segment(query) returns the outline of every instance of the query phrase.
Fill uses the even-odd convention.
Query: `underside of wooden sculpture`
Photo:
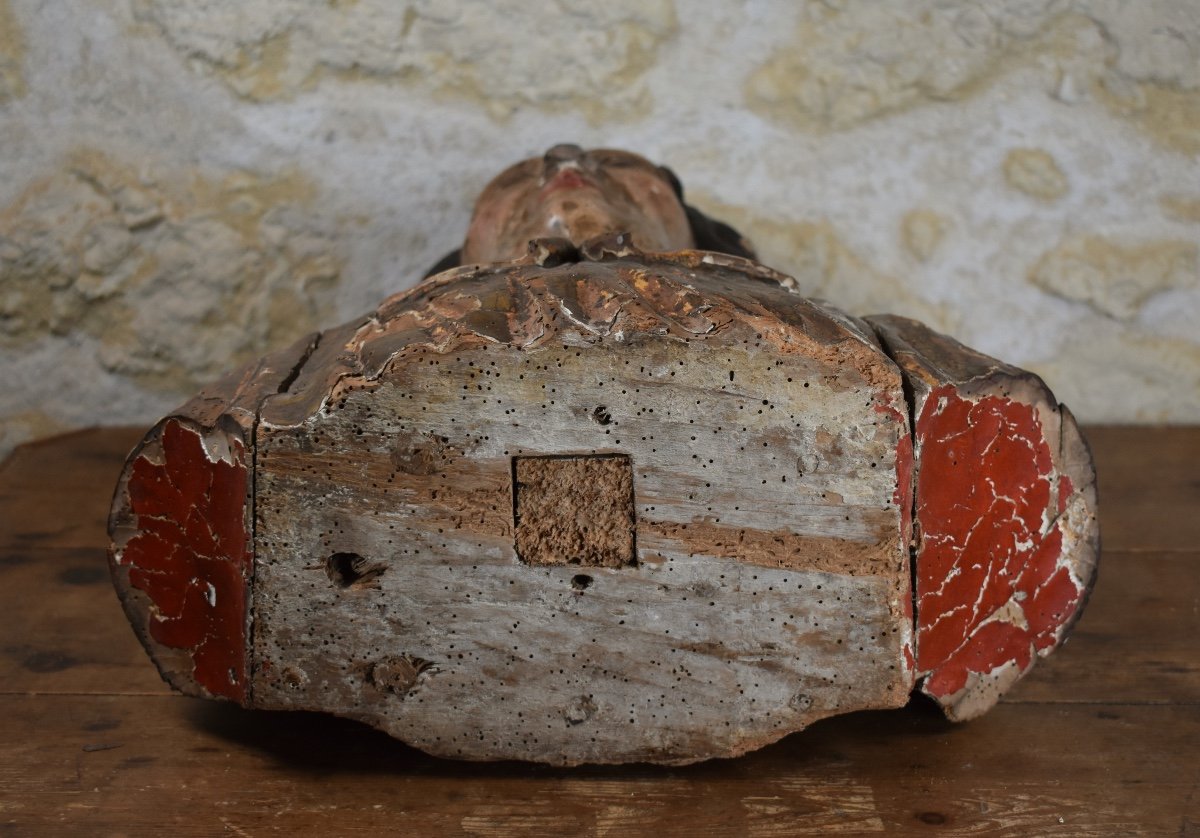
[[[744,240],[685,205],[675,177],[632,154],[559,146],[504,173],[484,191],[457,266],[387,300],[371,315],[306,339],[224,379],[160,422],[130,456],[113,504],[111,566],[127,615],[166,679],[186,694],[221,697],[258,708],[319,710],[361,720],[431,753],[465,759],[524,759],[551,763],[686,762],[744,753],[837,712],[902,706],[917,686],[959,720],[984,712],[1035,660],[1062,643],[1094,580],[1098,540],[1092,460],[1072,418],[1036,377],[988,358],[902,317],[854,318],[793,293],[794,281],[751,260]],[[725,254],[699,248],[730,241]]]

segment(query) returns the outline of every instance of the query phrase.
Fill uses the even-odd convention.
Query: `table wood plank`
[[[928,706],[834,718],[746,757],[672,769],[639,765],[614,768],[554,769],[535,765],[453,763],[429,757],[358,724],[311,714],[269,713],[175,697],[0,697],[0,821],[21,833],[48,828],[97,834],[160,835],[169,830],[184,834],[354,834],[399,829],[415,835],[672,835],[963,834],[1071,836],[1185,834],[1200,822],[1200,763],[1177,757],[1200,752],[1200,707],[1001,706],[967,726],[953,726]]]
[[[1200,442],[1200,429],[1193,427],[1158,427],[1094,426],[1083,429],[1096,459],[1102,541],[1105,550],[1126,551],[1196,551],[1200,542]]]
[[[0,561],[22,550],[42,546],[95,548],[107,546],[106,524],[113,493],[124,458],[144,434],[144,429],[110,428],[85,430],[20,446],[0,466]]]
[[[110,580],[105,552],[99,547],[33,548],[13,555],[23,560],[0,563],[0,692],[121,693],[169,693],[126,620]]]
[[[0,467],[0,692],[169,693],[129,627],[113,590],[106,561],[107,537],[106,522],[113,489],[125,457],[144,432],[139,429],[120,428],[83,431],[19,447]]]

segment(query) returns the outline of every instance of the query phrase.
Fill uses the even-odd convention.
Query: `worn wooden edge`
[[[258,418],[269,427],[297,427],[349,387],[373,386],[406,347],[421,345],[443,351],[475,342],[509,344],[533,351],[572,331],[588,343],[612,334],[633,342],[641,336],[665,336],[682,341],[703,340],[741,329],[787,352],[810,351],[858,371],[867,385],[879,385],[878,376],[892,376],[894,367],[870,327],[826,304],[794,294],[795,280],[750,260],[702,251],[644,253],[624,244],[618,235],[599,237],[575,250],[554,242],[532,241],[530,257],[507,263],[464,266],[448,270],[382,301],[374,313],[321,334],[307,362],[286,391],[266,398]]]
[[[108,523],[110,573],[121,604],[134,630],[165,681],[183,694],[230,699],[247,705],[251,702],[248,651],[252,622],[250,590],[253,573],[253,431],[260,402],[268,395],[287,388],[316,346],[318,335],[308,335],[286,348],[236,370],[210,386],[156,424],[127,457],[115,490]]]
[[[1094,464],[1071,413],[1059,405],[1041,378],[968,348],[914,320],[888,315],[867,318],[904,374],[913,418],[916,490],[914,495],[917,662],[922,691],[936,700],[950,719],[965,720],[985,713],[1033,664],[1062,644],[1079,615],[1095,582],[1099,543]]]
[[[580,259],[599,262],[634,258],[641,264],[675,266],[693,269],[709,266],[731,269],[751,279],[779,286],[793,292],[798,291],[798,283],[793,277],[775,270],[753,259],[719,252],[694,249],[671,251],[643,251],[633,246],[628,233],[610,233],[595,238],[577,247],[564,238],[537,239],[530,241],[527,255],[509,262],[464,264],[429,276],[414,286],[391,295],[380,307],[381,311],[402,309],[415,297],[465,278],[473,278],[505,271],[512,266],[533,265],[549,267]]]
[[[247,433],[252,432],[262,400],[269,395],[287,390],[304,367],[308,359],[318,348],[323,333],[310,333],[284,348],[268,354],[231,372],[202,390],[168,415],[187,418],[206,428],[215,427],[222,416],[230,418]]]
[[[263,421],[277,425],[298,422],[318,411],[323,404],[323,393],[337,380],[362,373],[361,363],[349,346],[351,339],[372,321],[365,317],[361,317],[315,335],[307,354],[298,361],[292,377],[273,392],[264,393],[257,407],[256,424]]]
[[[1083,613],[1098,580],[1101,551],[1101,532],[1099,522],[1099,489],[1093,452],[1074,415],[1065,404],[1060,403],[1061,430],[1059,470],[1070,482],[1073,488],[1068,497],[1066,510],[1060,515],[1059,521],[1064,533],[1064,553],[1071,556],[1070,562],[1075,566],[1084,584],[1080,600],[1073,613],[1063,625],[1060,643],[1064,643]]]

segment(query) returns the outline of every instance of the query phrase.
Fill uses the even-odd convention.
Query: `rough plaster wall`
[[[858,313],[889,311],[917,316],[977,347],[1039,372],[1085,421],[1200,421],[1200,299],[1197,246],[1200,223],[1200,4],[1184,0],[1080,0],[747,2],[715,4],[692,0],[529,3],[354,0],[101,0],[48,3],[0,1],[0,452],[28,437],[94,423],[148,423],[219,371],[318,326],[335,324],[411,283],[464,232],[472,196],[499,168],[559,141],[625,146],[672,165],[697,204],[734,223],[757,242],[764,261],[797,276],[803,288]]]

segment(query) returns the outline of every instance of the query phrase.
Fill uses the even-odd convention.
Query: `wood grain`
[[[1200,552],[1141,547],[1106,553],[1092,603],[1065,648],[1038,666],[994,711],[966,725],[951,725],[927,704],[829,719],[745,757],[678,768],[632,766],[565,770],[517,764],[460,763],[434,759],[356,723],[305,713],[269,713],[174,696],[158,679],[104,581],[94,581],[103,569],[104,518],[121,461],[141,432],[117,429],[82,433],[22,448],[0,467],[0,646],[0,835],[154,835],[379,834],[401,830],[410,835],[775,835],[838,834],[1054,836],[1200,836],[1200,692],[1197,636],[1200,584],[1193,572]],[[1105,504],[1140,491],[1161,520],[1186,532],[1196,505],[1187,488],[1188,468],[1167,466],[1181,452],[1200,450],[1200,429],[1106,428],[1087,432],[1096,450]],[[1132,462],[1163,463],[1163,482],[1138,481]],[[1177,536],[1131,523],[1128,533],[1162,545]],[[58,656],[54,672],[24,666],[30,655]],[[1135,479],[1130,489],[1120,468],[1106,474],[1107,462],[1129,463]]]
[[[650,255],[605,251],[603,242],[568,261],[466,268],[388,300],[352,334],[337,329],[319,342],[340,352],[310,358],[288,391],[266,398],[255,438],[254,707],[326,711],[369,722],[432,753],[471,759],[519,758],[562,764],[634,761],[681,763],[742,753],[837,712],[902,706],[911,690],[911,579],[906,546],[910,437],[900,374],[868,331],[817,303],[797,298],[749,261],[715,263],[694,252]]]

